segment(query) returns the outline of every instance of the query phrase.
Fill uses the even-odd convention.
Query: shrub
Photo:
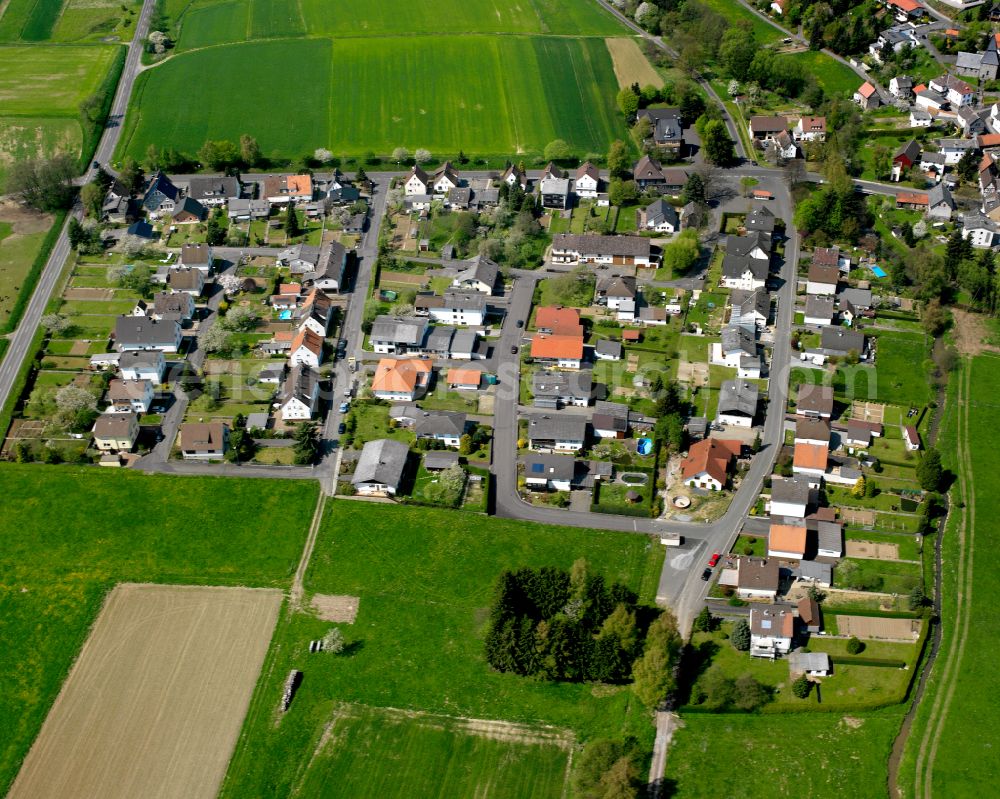
[[[809,695],[811,690],[812,684],[805,674],[801,674],[792,684],[791,689],[793,694],[800,699],[806,699]]]
[[[853,636],[847,641],[846,649],[849,654],[854,655],[860,654],[865,648],[865,644],[861,640],[854,636]]]

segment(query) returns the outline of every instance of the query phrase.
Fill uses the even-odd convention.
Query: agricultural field
[[[851,796],[871,798],[887,796],[887,760],[903,715],[902,708],[846,715],[837,713],[742,714],[683,713],[683,727],[674,735],[666,765],[666,780],[676,796],[695,799],[737,796],[754,799],[799,795],[817,799],[841,799],[847,785]],[[788,768],[788,752],[793,748],[796,760],[806,765],[800,768]]]
[[[966,361],[953,375],[939,443],[946,466],[959,474],[959,483],[951,490],[953,509],[943,540],[942,609],[943,633],[942,644],[912,729],[900,771],[900,784],[910,795],[971,796],[992,794],[988,776],[1000,768],[1000,754],[994,744],[996,723],[995,705],[984,691],[995,682],[993,658],[1000,628],[994,602],[1000,579],[991,556],[999,539],[996,519],[1000,513],[1000,479],[996,467],[996,449],[1000,442],[994,421],[1000,387],[1000,359],[993,355],[981,355]]]
[[[155,476],[134,472],[115,472],[86,468],[6,465],[0,467],[0,490],[6,511],[0,519],[0,573],[4,574],[0,597],[4,621],[0,632],[0,730],[0,794],[6,791],[33,741],[110,588],[121,581],[271,587],[289,585],[315,505],[317,484],[304,482]]]
[[[519,724],[515,741],[536,740],[530,753],[515,747],[510,753],[540,785],[535,793],[519,792],[515,784],[505,795],[561,797],[563,756],[548,738],[565,732],[577,743],[592,738],[634,734],[646,750],[652,739],[651,719],[627,687],[549,683],[491,671],[481,650],[494,581],[503,569],[549,565],[566,568],[581,556],[608,581],[621,581],[640,593],[640,601],[652,603],[663,555],[661,547],[644,536],[541,526],[492,518],[486,536],[480,515],[335,500],[328,508],[306,579],[307,604],[311,593],[356,597],[357,615],[352,624],[339,625],[347,645],[344,655],[308,654],[308,642],[326,635],[332,625],[309,612],[286,614],[281,621],[221,796],[289,795],[307,769],[321,769],[337,785],[351,763],[353,785],[383,784],[388,775],[405,773],[409,779],[419,764],[446,764],[465,775],[446,796],[487,795],[481,778],[499,755],[496,748],[468,737],[468,719],[489,720],[498,730]],[[310,757],[345,703],[372,708],[394,708],[414,718],[384,734],[401,738],[417,763],[386,763],[373,755],[388,745],[377,737],[337,736],[311,766]],[[302,668],[305,676],[292,707],[276,728],[272,719],[273,707],[289,668]],[[428,738],[426,714],[449,717],[444,733]],[[444,761],[450,735],[457,748],[476,760]],[[359,711],[364,726],[373,710]],[[358,796],[377,795],[366,786]]]
[[[78,119],[73,118],[43,117],[0,117],[0,190],[2,190],[10,165],[17,161],[40,157],[50,157],[58,153],[79,154],[82,144],[82,133]]]
[[[178,56],[140,75],[119,153],[141,157],[151,143],[174,146],[181,152],[194,154],[206,138],[237,138],[245,132],[257,136],[263,151],[273,157],[294,158],[323,146],[340,153],[390,152],[396,146],[449,152],[486,153],[540,152],[548,141],[562,137],[578,152],[602,151],[618,133],[619,117],[613,102],[618,85],[604,40],[542,37],[471,37],[411,37],[382,40],[377,47],[365,38],[288,40],[215,47]],[[231,112],[247,84],[268,87],[269,113],[261,117]],[[281,90],[290,60],[312,77],[294,93]],[[196,106],[183,103],[193,81],[212,74],[216,79],[203,84],[202,101]],[[411,82],[401,77],[417,73],[436,76],[433,80]]]
[[[113,589],[8,796],[12,799],[85,793],[110,799],[154,795],[171,799],[213,799],[223,777],[265,655],[281,604],[281,591],[262,589],[122,584]]]
[[[122,42],[130,38],[141,6],[140,0],[62,0],[10,0],[0,8],[0,42],[74,42],[82,40],[115,37]]]
[[[634,38],[607,38],[606,44],[612,58],[615,73],[620,87],[630,86],[636,83],[643,87],[651,84],[657,88],[662,88],[664,84],[663,78],[650,63]]]
[[[47,233],[52,223],[52,217],[28,212],[12,203],[0,204],[0,330],[4,328],[17,301],[20,291],[43,244]]]

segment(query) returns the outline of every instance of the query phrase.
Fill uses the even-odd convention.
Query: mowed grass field
[[[841,367],[835,375],[833,384],[836,392],[853,399],[897,403],[904,405],[909,403],[916,407],[928,404],[932,400],[934,390],[931,382],[930,339],[924,333],[893,331],[879,333],[874,367],[861,365]]]
[[[27,116],[78,116],[80,102],[95,92],[105,78],[116,52],[116,46],[90,45],[48,45],[44,46],[0,46],[0,116],[22,115]]]
[[[443,716],[350,705],[336,708],[329,736],[310,761],[307,769],[294,788],[295,795],[321,798],[384,799],[395,796],[430,797],[494,796],[507,798],[544,799],[562,796],[568,774],[570,741],[537,727],[489,724]]]
[[[671,789],[668,795],[690,799],[717,799],[724,796],[745,799],[772,799],[776,797],[800,796],[812,799],[842,799],[846,796],[874,799],[887,796],[887,759],[903,716],[902,708],[846,716],[835,713],[743,714],[683,714],[683,727],[674,735],[667,759],[665,778]],[[789,758],[803,765],[789,767]]]
[[[506,36],[481,36],[365,39],[298,39],[215,47],[178,56],[140,76],[118,153],[141,157],[151,142],[193,155],[207,138],[238,139],[243,132],[257,136],[264,153],[276,158],[294,158],[326,146],[336,154],[387,153],[398,146],[450,153],[459,150],[480,154],[540,152],[549,141],[563,137],[578,153],[603,152],[609,141],[623,134],[624,124],[613,103],[618,85],[604,39]],[[266,113],[238,109],[250,85],[269,96]],[[287,91],[289,62],[310,79],[298,82],[296,92]],[[199,104],[185,103],[194,82],[199,85]],[[434,76],[417,81],[412,76]]]
[[[9,0],[0,6],[0,42],[75,42],[88,39],[95,40],[110,36],[117,36],[117,41],[127,41],[131,34],[141,6],[141,0],[55,0]]]
[[[167,799],[214,799],[239,732],[281,606],[282,594],[276,589],[121,584],[112,591],[9,794],[9,799],[35,799],[50,796],[91,796],[114,799],[153,795]]]
[[[49,157],[59,152],[79,153],[82,143],[82,131],[78,120],[66,117],[0,117],[0,190],[2,190],[10,165],[17,161],[40,156]]]
[[[994,657],[1000,640],[1000,624],[994,602],[1000,587],[1000,572],[996,569],[994,554],[1000,542],[1000,482],[996,454],[1000,439],[994,420],[1000,404],[1000,356],[980,355],[967,362],[953,375],[939,442],[946,465],[965,480],[966,508],[959,506],[962,496],[958,486],[952,489],[952,512],[943,538],[942,611],[943,631],[942,644],[909,737],[900,773],[900,784],[909,795],[969,797],[993,795],[992,775],[1000,769],[1000,751],[996,745],[998,713],[993,697],[997,681]],[[959,436],[966,442],[968,461],[960,457]],[[920,776],[914,789],[914,776],[919,766]],[[964,542],[965,557],[960,556],[960,542]]]
[[[10,204],[5,204],[0,207],[0,330],[6,324],[33,263],[42,246],[53,217],[30,213]]]
[[[497,755],[465,737],[450,756],[441,736],[429,741],[426,733],[403,726],[390,734],[412,743],[413,761],[388,762],[366,754],[386,746],[361,736],[338,736],[323,750],[333,763],[308,765],[330,722],[336,720],[342,703],[448,717],[467,735],[462,718],[517,723],[517,741],[564,731],[578,742],[595,737],[637,736],[645,749],[652,739],[651,718],[627,687],[549,683],[491,671],[481,651],[495,578],[506,568],[549,565],[568,569],[576,558],[586,558],[594,572],[637,589],[644,601],[652,604],[663,556],[662,547],[645,536],[587,530],[546,527],[462,513],[339,501],[329,504],[306,579],[307,592],[359,597],[355,623],[340,625],[349,647],[344,655],[308,654],[309,641],[323,636],[333,625],[307,613],[287,613],[279,623],[267,664],[221,795],[225,797],[288,796],[310,767],[341,774],[353,762],[355,784],[386,784],[386,775],[398,775],[405,769],[434,768],[439,775],[456,770],[464,782],[443,793],[406,792],[404,785],[383,795],[500,796],[562,796],[560,791],[490,793],[484,765]],[[523,768],[545,785],[553,785],[561,757],[546,741]],[[305,677],[291,709],[276,727],[272,712],[290,668],[302,668]],[[460,755],[474,745],[486,761],[469,762]]]
[[[0,794],[7,790],[84,640],[107,590],[120,581],[277,587],[289,585],[313,512],[318,490],[313,482],[164,477],[72,467],[15,466],[0,466],[0,493],[5,511],[0,516],[0,664]]]

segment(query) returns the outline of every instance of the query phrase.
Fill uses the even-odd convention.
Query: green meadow
[[[8,0],[0,6],[0,42],[22,42],[26,43],[93,41],[112,38],[118,41],[127,41],[131,36],[142,4],[140,0]]]
[[[450,780],[453,768],[467,773],[447,791],[423,790],[427,777],[419,775],[404,796],[448,796],[561,797],[565,753],[548,738],[555,735],[578,744],[591,738],[635,735],[646,752],[652,740],[651,717],[627,687],[548,682],[492,671],[481,650],[495,581],[502,570],[546,565],[567,568],[578,558],[586,558],[592,571],[632,587],[648,605],[653,602],[664,549],[647,536],[535,525],[459,512],[339,501],[329,503],[306,579],[306,605],[312,592],[358,597],[356,620],[340,626],[348,647],[343,655],[309,654],[308,641],[322,637],[333,625],[308,612],[284,612],[222,791],[222,797],[310,795],[365,796],[400,795],[400,789],[378,792],[369,787],[316,794],[300,786],[335,785],[351,770],[350,785],[390,785],[388,775],[421,774],[425,768]],[[517,725],[511,741],[532,742],[532,751],[515,746],[503,762],[519,763],[539,786],[535,792],[517,786],[516,775],[505,775],[504,790],[489,791],[484,777],[500,753],[463,722],[469,718]],[[284,679],[293,667],[305,674],[291,709],[275,725],[274,710]],[[385,717],[388,708],[411,717],[389,725],[365,721]],[[345,704],[362,717],[339,732]],[[394,739],[403,750],[389,762],[377,755],[390,750]],[[319,746],[326,730],[336,739]]]
[[[605,40],[537,36],[441,37],[367,39],[286,39],[207,48],[177,56],[139,76],[119,153],[142,157],[150,143],[173,148],[192,156],[207,138],[238,139],[243,132],[256,136],[266,154],[276,158],[295,158],[323,146],[338,154],[387,153],[398,146],[450,153],[460,149],[468,153],[540,153],[548,141],[562,137],[579,153],[602,152],[610,140],[620,135],[623,123],[613,103],[617,85]],[[233,112],[248,85],[258,86],[268,98],[266,112]],[[309,76],[296,84],[296,91],[288,92],[288,64],[296,64],[296,74]],[[185,103],[195,81],[200,86],[200,103]],[[217,16],[220,26],[233,23],[223,15]],[[414,75],[435,76],[422,81],[409,80]]]
[[[41,46],[0,46],[0,116],[15,115],[42,116],[78,116],[80,102],[95,92],[105,78],[118,48],[114,46],[84,45]]]
[[[122,581],[224,585],[287,586],[295,569],[315,505],[317,484],[305,482],[152,476],[136,472],[110,472],[88,468],[3,465],[0,469],[0,492],[5,510],[0,519],[0,680],[0,795],[6,792],[80,648],[109,588]]]

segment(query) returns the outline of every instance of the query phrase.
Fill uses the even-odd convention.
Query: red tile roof
[[[531,356],[540,358],[553,359],[583,359],[583,335],[572,335],[544,334],[540,333],[534,336],[531,345]]]
[[[682,460],[681,464],[682,478],[686,480],[706,472],[718,482],[725,485],[730,462],[740,453],[741,441],[708,438],[691,445],[687,457]]]

